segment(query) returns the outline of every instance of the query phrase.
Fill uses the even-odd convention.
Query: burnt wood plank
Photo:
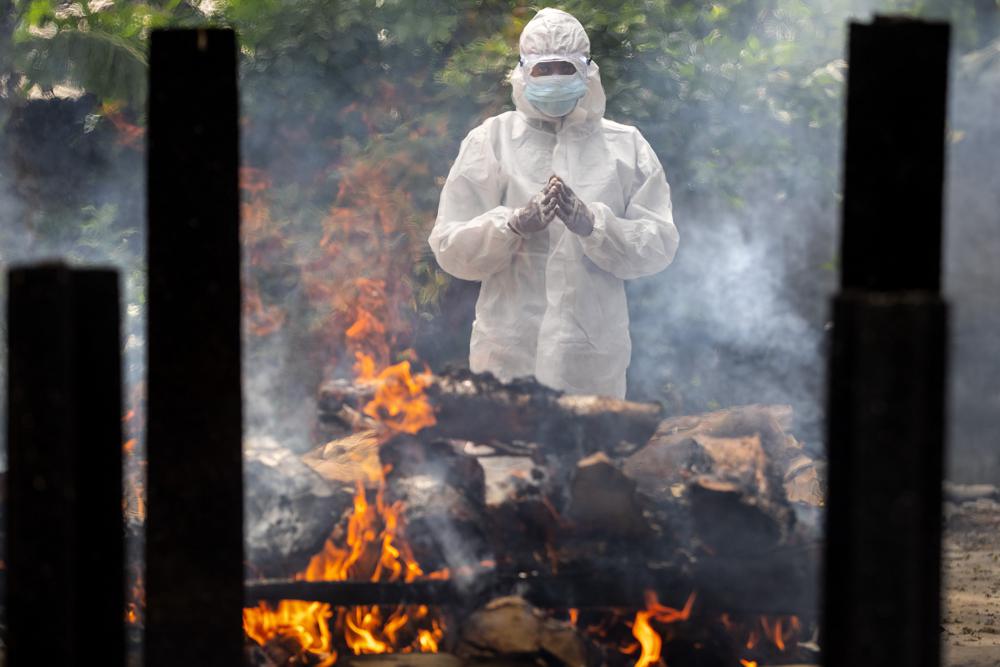
[[[432,376],[426,391],[427,398],[435,412],[437,424],[423,431],[423,437],[434,437],[467,439],[485,443],[535,443],[525,445],[530,450],[542,444],[545,449],[575,452],[582,456],[599,451],[617,453],[630,452],[645,444],[655,431],[662,418],[662,406],[652,403],[640,403],[598,396],[569,395],[544,386],[531,379],[520,379],[504,384],[488,373],[473,373],[463,368]],[[371,425],[358,413],[374,396],[374,386],[332,380],[321,387],[318,402],[319,419],[330,437]]]

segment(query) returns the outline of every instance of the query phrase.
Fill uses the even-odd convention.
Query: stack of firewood
[[[250,443],[247,452],[249,562],[252,573],[268,577],[292,576],[347,514],[358,479],[373,487],[382,469],[386,502],[401,501],[407,540],[423,570],[528,572],[578,576],[585,582],[589,573],[636,570],[673,573],[699,594],[699,604],[735,612],[809,613],[815,602],[823,470],[789,433],[793,414],[787,406],[753,405],[735,407],[706,414],[665,418],[659,405],[587,396],[565,395],[528,380],[504,384],[489,375],[458,371],[434,376],[426,390],[438,423],[415,434],[388,434],[362,410],[374,393],[370,385],[338,381],[325,384],[320,391],[317,432],[325,443],[300,458],[268,442]],[[504,646],[487,646],[497,618],[514,617],[537,625],[538,651],[575,655],[591,644],[566,637],[566,625],[543,619],[516,597],[492,602],[467,617],[459,648],[470,656],[506,653]]]

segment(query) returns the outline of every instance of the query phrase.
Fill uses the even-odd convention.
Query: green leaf
[[[24,20],[29,26],[38,27],[50,19],[54,18],[54,9],[50,0],[33,0],[24,15]]]

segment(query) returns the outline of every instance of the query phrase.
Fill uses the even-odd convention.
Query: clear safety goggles
[[[579,75],[585,78],[587,75],[589,65],[592,59],[588,56],[582,55],[542,54],[544,55],[533,55],[520,58],[520,65],[525,76],[529,76],[535,65],[545,62],[568,62],[573,65]]]

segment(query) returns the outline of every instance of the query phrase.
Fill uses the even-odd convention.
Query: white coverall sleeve
[[[441,194],[437,218],[429,238],[429,243],[439,264],[446,272],[460,279],[478,281],[501,270],[509,265],[520,243],[520,238],[507,224],[514,209],[500,205],[503,189],[500,166],[488,139],[486,129],[481,126],[472,131],[463,142],[456,160],[451,169]]]
[[[595,220],[594,229],[588,237],[579,237],[585,253],[597,266],[621,279],[632,279],[657,273],[670,264],[675,255],[679,240],[678,231],[673,221],[670,191],[663,168],[649,144],[640,136],[638,140],[636,173],[631,195],[626,200],[626,208],[622,217],[616,216],[608,206],[600,202],[588,203]]]

